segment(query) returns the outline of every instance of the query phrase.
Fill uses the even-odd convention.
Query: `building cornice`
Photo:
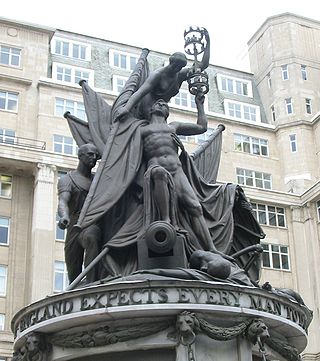
[[[247,43],[247,44],[249,48],[255,43],[257,38],[261,37],[264,32],[270,27],[276,24],[279,24],[287,22],[303,23],[307,24],[307,23],[311,24],[320,28],[320,22],[316,20],[298,15],[288,12],[284,13],[283,13],[269,17],[265,20],[255,33],[252,36]]]
[[[30,30],[38,32],[45,33],[50,34],[48,35],[53,36],[56,29],[54,28],[41,25],[18,20],[11,19],[0,17],[0,23],[1,23],[8,26],[15,27],[22,27],[27,29]]]
[[[18,77],[10,75],[8,75],[1,73],[0,76],[0,80],[4,81],[8,81],[21,84],[28,85],[28,86],[32,84],[32,79],[22,77]]]
[[[23,162],[31,164],[36,164],[40,163],[54,166],[58,168],[75,169],[78,163],[78,158],[75,156],[59,154],[45,150],[40,150],[17,146],[13,145],[5,144],[0,144],[0,158],[7,160],[8,162],[17,161]],[[4,163],[4,161],[1,162]]]

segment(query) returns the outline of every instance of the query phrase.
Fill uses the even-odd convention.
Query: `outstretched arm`
[[[201,134],[207,131],[207,118],[204,109],[204,100],[205,98],[203,94],[195,96],[195,100],[197,107],[198,113],[197,122],[196,124],[192,123],[173,122],[169,124],[169,125],[175,129],[177,135],[186,135],[184,136]]]
[[[161,73],[157,72],[152,72],[149,76],[138,90],[132,94],[125,106],[119,110],[118,118],[119,118],[128,114],[133,108],[136,105],[141,101],[143,97],[154,89],[157,85],[161,77]]]

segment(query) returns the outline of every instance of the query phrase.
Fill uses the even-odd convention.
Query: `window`
[[[268,88],[271,89],[272,85],[270,73],[268,74],[267,75],[267,80]]]
[[[182,90],[182,88],[177,95],[170,100],[170,105],[176,106],[178,107],[192,109],[196,109],[195,97],[186,90]]]
[[[110,65],[114,67],[122,69],[127,71],[131,71],[134,70],[136,64],[139,56],[132,54],[111,49],[110,50],[110,55],[109,53],[110,61]]]
[[[210,128],[208,128],[206,132],[202,134],[198,135],[187,136],[179,135],[179,138],[184,142],[199,144],[200,144],[206,141],[212,133],[214,129]]]
[[[262,259],[262,266],[264,267],[282,270],[290,270],[289,258],[288,247],[286,246],[271,244],[262,243],[263,250]]]
[[[0,175],[0,197],[11,198],[12,186],[12,176],[1,174]]]
[[[21,56],[21,49],[16,48],[2,45],[0,45],[0,64],[9,65],[9,66],[18,67],[20,66]]]
[[[115,75],[113,75],[113,81],[112,79],[113,87],[113,91],[117,93],[120,93],[123,89],[125,85],[127,80],[128,80],[128,77],[124,77]]]
[[[5,322],[5,316],[4,314],[0,314],[0,331],[3,331],[4,330]],[[2,360],[6,360],[2,358],[3,359],[0,358],[0,361]]]
[[[51,45],[51,51],[53,54],[60,55],[73,58],[76,59],[88,61],[92,60],[91,59],[91,46],[88,44],[83,43],[79,42],[69,41],[71,40],[61,38],[53,37]]]
[[[55,239],[59,241],[65,241],[66,230],[60,229],[58,225],[59,220],[60,218],[57,212],[56,217],[56,228]]]
[[[55,261],[54,266],[54,292],[59,292],[65,290],[65,288],[69,285],[69,281],[65,262],[61,261]]]
[[[60,98],[56,98],[55,103],[55,115],[58,116],[63,116],[63,114],[67,111],[68,111],[72,114],[83,120],[87,120],[85,110],[84,103],[66,99]]]
[[[54,152],[69,155],[77,155],[77,146],[73,138],[71,137],[64,136],[58,135],[54,135]]]
[[[52,74],[52,78],[59,81],[75,84],[78,84],[80,80],[86,80],[89,84],[93,84],[93,78],[94,74],[93,70],[85,68],[74,67],[70,65],[55,63],[53,63]]]
[[[15,138],[15,131],[8,129],[6,129],[0,128],[0,143],[10,144],[14,144]]]
[[[240,134],[234,134],[234,149],[238,151],[244,152],[257,155],[268,156],[268,140],[244,135]]]
[[[253,210],[259,223],[262,224],[271,226],[282,227],[286,227],[285,218],[285,212],[284,208],[275,206],[273,205],[267,205],[263,204],[251,203],[252,207]]]
[[[253,122],[260,122],[260,111],[258,106],[245,104],[237,102],[233,102],[226,100],[225,103],[225,108],[227,113],[230,117],[248,121]]]
[[[218,86],[219,90],[239,95],[248,96],[252,97],[252,90],[251,81],[230,77],[224,76],[218,73],[217,78]]]
[[[69,172],[65,171],[59,171],[58,170],[57,175],[58,180],[63,176],[67,174]]]
[[[289,78],[288,65],[283,65],[282,67],[281,65],[282,79],[284,80],[288,80]]]
[[[239,168],[236,169],[237,178],[237,182],[241,185],[251,186],[254,187],[266,189],[270,189],[272,188],[271,175],[266,173],[251,170]]]
[[[271,109],[271,117],[273,121],[276,121],[276,115],[274,106],[272,105],[270,109]]]
[[[286,110],[288,115],[293,113],[292,98],[286,98],[285,101],[286,106]]]
[[[307,98],[305,98],[306,113],[308,114],[312,114],[312,112],[311,99]]]
[[[293,135],[289,135],[290,145],[291,152],[293,153],[297,151],[297,143],[296,134],[291,134]]]
[[[320,221],[320,201],[319,199],[316,203],[318,218],[319,223]]]
[[[0,296],[4,296],[6,295],[7,277],[7,266],[1,265],[0,266]]]
[[[210,128],[208,128],[206,132],[199,135],[196,135],[195,137],[196,143],[201,144],[208,140],[208,139],[212,133],[214,129]]]
[[[10,222],[9,218],[3,217],[0,216],[0,245],[7,245],[9,242],[9,228]]]
[[[9,111],[16,112],[18,108],[18,93],[9,92],[0,90],[0,109]]]
[[[307,72],[306,67],[305,65],[301,65],[301,76],[303,80],[307,80]]]

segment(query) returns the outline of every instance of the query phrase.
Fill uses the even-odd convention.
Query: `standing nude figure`
[[[161,99],[155,102],[151,110],[151,114],[150,123],[143,128],[142,132],[144,155],[148,167],[159,166],[154,168],[152,175],[155,188],[154,196],[161,220],[170,222],[168,179],[168,172],[171,176],[173,181],[178,202],[188,210],[191,219],[192,227],[198,239],[204,250],[217,252],[205,221],[201,205],[188,180],[183,170],[178,155],[176,142],[174,140],[174,135],[194,135],[204,133],[207,129],[207,119],[205,114],[203,105],[204,101],[204,96],[196,96],[196,103],[198,111],[198,115],[197,124],[174,122],[167,124],[167,119],[169,115],[169,108],[166,102]]]

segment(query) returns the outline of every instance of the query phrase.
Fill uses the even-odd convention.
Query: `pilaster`
[[[54,229],[55,224],[54,209],[54,198],[55,194],[54,183],[55,166],[39,163],[35,172],[34,197],[33,210],[32,233],[30,252],[30,289],[29,300],[32,302],[52,293],[53,277],[54,245]]]

